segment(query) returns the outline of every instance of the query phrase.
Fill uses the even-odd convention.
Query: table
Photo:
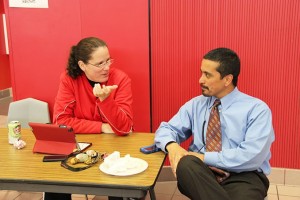
[[[154,187],[159,174],[162,168],[166,155],[162,152],[158,152],[151,154],[144,154],[139,151],[140,147],[149,145],[153,143],[154,133],[133,133],[127,136],[117,136],[114,134],[77,134],[76,138],[78,142],[92,142],[92,146],[89,148],[100,152],[112,153],[114,151],[119,151],[122,157],[128,153],[132,157],[140,158],[148,162],[148,168],[142,173],[130,176],[114,176],[105,174],[99,170],[100,162],[88,169],[77,172],[73,172],[60,166],[60,162],[42,162],[43,154],[33,153],[32,151],[35,140],[34,136],[30,129],[22,129],[22,138],[27,144],[25,148],[18,150],[8,143],[8,132],[7,128],[0,128],[0,147],[1,157],[0,172],[0,190],[17,190],[24,191],[47,192],[82,194],[87,194],[109,196],[130,197],[141,198],[145,191],[149,191],[151,199],[155,199]]]

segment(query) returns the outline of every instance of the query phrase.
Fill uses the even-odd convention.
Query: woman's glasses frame
[[[99,68],[101,71],[104,67],[109,66],[113,63],[114,59],[110,58],[109,59],[103,62],[101,62],[98,64],[86,63],[89,64],[98,68]]]

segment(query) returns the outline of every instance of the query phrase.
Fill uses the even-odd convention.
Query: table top
[[[148,168],[143,172],[129,176],[116,176],[108,175],[100,171],[99,167],[102,162],[99,162],[90,168],[79,172],[74,172],[66,169],[60,166],[60,162],[42,162],[43,156],[46,154],[33,153],[32,150],[36,139],[30,129],[21,129],[22,138],[20,138],[26,142],[26,147],[22,149],[18,150],[8,143],[8,128],[0,128],[0,150],[1,154],[0,177],[0,183],[32,183],[36,184],[76,186],[84,186],[88,187],[93,186],[109,188],[130,188],[135,189],[137,188],[146,190],[154,186],[164,162],[166,155],[162,152],[158,152],[151,154],[144,154],[139,151],[140,147],[153,144],[154,140],[154,133],[133,133],[127,136],[117,136],[114,134],[76,134],[76,138],[78,142],[92,142],[92,146],[88,148],[101,152],[111,153],[114,151],[119,151],[122,157],[129,153],[131,157],[141,158],[148,163]]]

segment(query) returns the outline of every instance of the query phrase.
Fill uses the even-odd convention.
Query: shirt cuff
[[[218,152],[205,152],[204,157],[204,163],[209,166],[212,166],[217,167],[218,157]]]

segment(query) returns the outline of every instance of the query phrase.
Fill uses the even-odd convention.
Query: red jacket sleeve
[[[126,76],[122,78],[118,84],[118,88],[106,99],[102,103],[98,98],[97,105],[99,109],[100,114],[111,126],[114,131],[117,135],[127,135],[132,131],[133,127],[132,102],[132,97],[131,82],[130,77]],[[115,77],[118,79],[120,78]],[[113,84],[108,84],[111,85]]]

